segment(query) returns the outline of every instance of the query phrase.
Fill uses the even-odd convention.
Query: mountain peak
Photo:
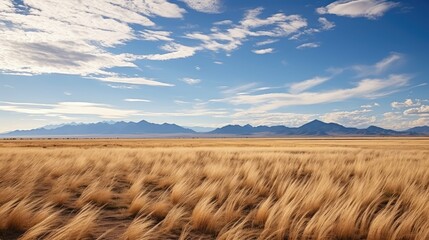
[[[315,127],[328,125],[328,123],[326,123],[317,119],[315,119],[301,126],[301,128],[304,127]]]
[[[315,119],[309,122],[310,123],[321,123],[326,124],[326,123],[318,119]]]

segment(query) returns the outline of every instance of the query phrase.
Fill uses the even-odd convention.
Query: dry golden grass
[[[208,139],[122,140],[44,140],[0,141],[0,239],[150,239],[375,239],[429,239],[429,139],[421,138],[333,139]]]

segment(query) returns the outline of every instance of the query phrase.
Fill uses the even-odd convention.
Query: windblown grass
[[[329,139],[309,140],[299,139],[185,140],[181,145],[180,140],[117,140],[117,147],[114,140],[97,140],[88,145],[82,144],[78,141],[1,141],[0,146],[0,239],[9,239],[18,236],[22,239],[260,239],[429,239],[429,141],[425,139],[397,139]],[[42,147],[37,147],[34,142],[39,143]]]

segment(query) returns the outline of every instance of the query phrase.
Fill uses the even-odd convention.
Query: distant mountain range
[[[123,121],[114,123],[110,122],[104,122],[85,124],[75,124],[77,123],[63,125],[59,125],[53,129],[51,124],[47,129],[46,127],[29,130],[16,130],[2,135],[5,136],[68,136],[97,135],[129,135],[152,134],[193,134],[195,131],[173,124],[163,123],[165,124],[159,124],[151,123],[143,120],[139,122],[125,122]]]
[[[398,131],[380,128],[381,127],[371,126],[365,129],[346,127],[336,123],[326,123],[318,120],[314,120],[299,127],[294,128],[283,126],[260,126],[254,127],[250,125],[238,126],[240,125],[228,125],[214,130],[210,133],[217,134],[225,134],[248,135],[282,135],[305,136],[327,136],[368,135],[390,136],[411,135],[424,135],[429,134],[429,127],[425,126],[403,131]]]
[[[151,123],[143,120],[139,122],[103,122],[87,124],[82,124],[75,123],[59,125],[50,125],[46,127],[29,130],[18,130],[7,133],[0,136],[5,137],[62,136],[103,136],[107,135],[111,136],[122,135],[182,135],[227,136],[309,136],[412,136],[429,135],[429,126],[416,127],[403,131],[396,131],[373,126],[363,129],[348,127],[335,123],[326,123],[318,120],[314,120],[299,127],[273,126],[252,126],[248,124],[243,126],[237,125],[228,125],[205,133],[197,132],[191,129],[168,123],[160,124]]]

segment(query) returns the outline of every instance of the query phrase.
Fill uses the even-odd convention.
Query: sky
[[[400,130],[416,126],[429,125],[429,29],[428,22],[429,2],[418,0],[340,0],[336,1],[292,0],[237,1],[215,0],[105,0],[90,1],[70,0],[0,0],[0,132],[74,122],[85,123],[104,121],[136,121],[145,120],[156,123],[175,123],[182,126],[215,128],[228,124],[272,125],[299,126],[314,119],[362,128],[372,125]]]

